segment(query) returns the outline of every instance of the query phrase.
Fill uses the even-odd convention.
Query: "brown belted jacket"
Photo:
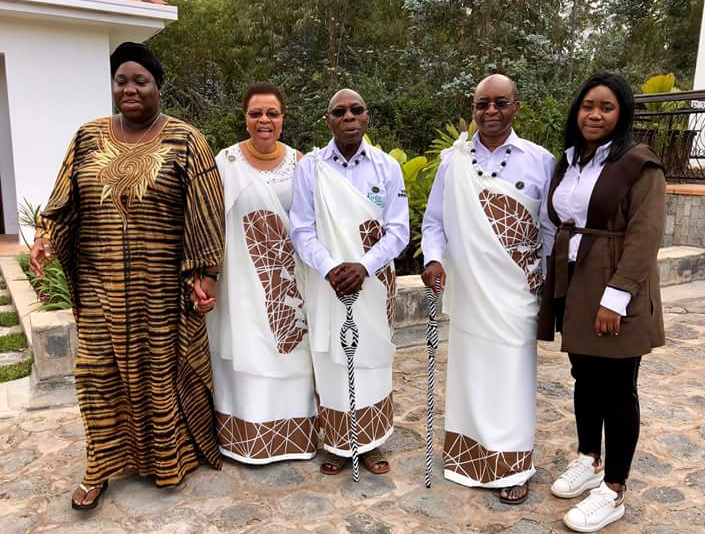
[[[665,222],[665,181],[662,164],[648,146],[639,144],[633,147],[618,160],[604,166],[590,198],[586,228],[576,228],[571,221],[562,225],[553,207],[552,197],[563,176],[555,174],[549,189],[547,208],[550,219],[558,228],[552,253],[549,259],[539,317],[538,339],[553,341],[558,308],[564,309],[561,328],[562,352],[618,358],[639,356],[650,352],[652,348],[665,344],[657,258]],[[619,336],[598,336],[593,326],[605,286],[629,292],[632,297],[627,309],[627,315],[621,319]],[[568,240],[576,233],[583,234],[571,281],[568,285]]]

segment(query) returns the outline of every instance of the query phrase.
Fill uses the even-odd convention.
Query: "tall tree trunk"
[[[338,56],[337,49],[337,23],[333,6],[328,9],[327,16],[328,26],[328,81],[330,89],[334,89],[338,86],[337,71],[337,60]]]

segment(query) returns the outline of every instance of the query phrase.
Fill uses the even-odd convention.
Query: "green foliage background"
[[[149,42],[167,68],[167,82],[162,92],[165,111],[193,123],[206,134],[215,151],[245,137],[240,101],[248,83],[267,79],[286,91],[288,112],[283,140],[303,151],[327,142],[328,134],[322,115],[333,91],[346,85],[359,91],[372,109],[371,138],[387,150],[400,145],[409,153],[422,154],[435,136],[435,129],[469,114],[468,106],[474,85],[488,73],[501,72],[512,76],[519,85],[523,108],[516,130],[557,154],[561,148],[562,121],[568,102],[582,80],[600,68],[623,72],[635,86],[654,73],[675,72],[681,88],[691,88],[697,49],[703,0],[390,0],[363,2],[330,0],[170,0],[179,7],[179,20]]]
[[[546,147],[557,156],[562,150],[563,121],[573,94],[588,75],[606,69],[624,73],[639,93],[638,85],[653,74],[674,72],[681,88],[691,88],[696,58],[703,0],[385,0],[362,2],[333,0],[169,0],[179,7],[179,20],[149,42],[166,67],[167,80],[162,92],[164,111],[196,125],[206,135],[215,152],[247,137],[240,100],[250,82],[266,80],[278,85],[286,95],[287,114],[282,140],[303,152],[326,143],[330,137],[323,117],[330,96],[339,88],[350,87],[362,94],[371,110],[370,139],[388,152],[399,146],[410,161],[414,155],[428,155],[428,168],[405,175],[410,207],[412,244],[397,262],[399,273],[419,272],[420,225],[437,162],[438,149],[448,145],[455,135],[447,127],[463,117],[469,120],[473,87],[485,76],[498,71],[512,77],[518,83],[522,107],[515,126],[519,134]]]

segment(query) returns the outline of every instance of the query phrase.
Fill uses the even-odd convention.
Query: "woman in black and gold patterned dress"
[[[73,300],[79,343],[75,371],[76,390],[86,433],[87,467],[83,482],[72,495],[72,507],[82,509],[96,506],[111,476],[129,472],[152,477],[158,486],[179,484],[187,473],[204,463],[220,469],[221,460],[214,434],[211,371],[204,315],[215,303],[213,296],[223,253],[223,203],[222,186],[210,148],[201,134],[192,126],[160,113],[159,89],[164,75],[158,61],[144,45],[124,42],[111,56],[112,92],[119,114],[82,125],[71,142],[53,191],[40,222],[31,256],[32,269],[41,274],[43,265],[55,252],[62,264]]]

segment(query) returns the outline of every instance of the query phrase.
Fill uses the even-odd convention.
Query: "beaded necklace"
[[[352,162],[348,162],[343,159],[336,154],[334,154],[332,159],[337,163],[343,167],[346,168],[351,165],[358,166],[360,163],[361,158],[366,157],[366,152],[364,149]]]
[[[499,167],[495,170],[491,172],[486,171],[481,168],[478,163],[476,156],[476,151],[474,147],[469,150],[472,156],[472,164],[479,177],[489,173],[491,177],[494,178],[499,176],[506,166],[512,151],[511,147],[507,147],[504,158],[502,160]]]

